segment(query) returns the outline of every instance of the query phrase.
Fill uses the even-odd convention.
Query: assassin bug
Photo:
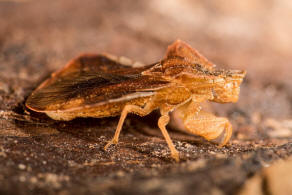
[[[123,57],[118,58],[107,54],[87,55],[89,54],[82,55],[68,63],[64,68],[52,74],[50,78],[43,82],[28,98],[26,102],[26,106],[33,111],[46,113],[51,118],[57,120],[71,120],[77,117],[94,117],[99,118],[120,115],[120,119],[117,126],[114,137],[108,143],[105,147],[106,150],[111,144],[117,144],[123,123],[128,113],[133,113],[142,116],[147,115],[154,110],[159,109],[161,116],[158,121],[158,125],[170,149],[172,158],[179,162],[179,154],[174,145],[166,129],[166,126],[170,120],[169,113],[176,109],[186,129],[190,133],[199,135],[208,140],[214,139],[218,137],[224,132],[224,136],[221,146],[225,145],[229,140],[232,134],[232,127],[227,118],[215,116],[200,109],[200,103],[204,101],[210,101],[222,103],[232,102],[236,102],[238,98],[240,89],[240,85],[246,73],[245,71],[237,70],[221,70],[215,69],[215,65],[208,60],[184,42],[178,40],[168,47],[164,59],[151,65],[141,66]]]

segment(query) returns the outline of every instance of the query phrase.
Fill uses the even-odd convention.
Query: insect
[[[51,119],[68,121],[78,117],[94,117],[99,118],[120,115],[119,121],[114,136],[105,146],[105,151],[111,144],[117,144],[124,121],[128,113],[132,113],[142,116],[147,115],[154,110],[159,109],[161,116],[158,121],[158,126],[162,133],[167,143],[171,153],[171,157],[179,162],[179,154],[174,145],[165,127],[170,121],[169,113],[176,109],[186,129],[190,133],[199,135],[210,141],[218,137],[224,132],[224,136],[221,146],[225,145],[230,139],[232,132],[232,127],[227,118],[215,116],[200,109],[200,103],[207,100],[221,103],[236,102],[238,98],[240,89],[240,85],[246,73],[245,71],[237,70],[216,70],[214,64],[210,62],[204,57],[184,42],[178,40],[168,47],[165,57],[160,61],[150,65],[140,66],[123,58],[118,58],[107,54],[87,55],[89,54],[82,55],[68,63],[64,68],[52,74],[50,78],[43,82],[28,98],[25,106],[34,111],[46,113]]]

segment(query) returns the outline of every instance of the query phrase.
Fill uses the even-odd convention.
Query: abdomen
[[[114,116],[120,115],[123,109],[126,104],[135,105],[142,107],[149,101],[151,97],[141,97],[139,98],[134,99],[127,101],[116,102],[110,103],[106,103],[101,105],[95,106],[90,107],[90,105],[82,108],[82,107],[77,109],[73,111],[51,111],[45,112],[49,117],[55,120],[61,120],[68,121],[78,117],[89,117],[98,118]]]

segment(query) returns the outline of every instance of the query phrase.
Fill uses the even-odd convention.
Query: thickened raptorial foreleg
[[[232,127],[230,123],[227,118],[221,117],[217,117],[210,113],[206,112],[202,110],[198,103],[191,102],[187,104],[182,106],[177,109],[178,115],[183,121],[184,126],[186,131],[192,134],[198,135],[203,137],[208,140],[216,139],[217,138],[224,132],[224,137],[222,142],[219,146],[224,146],[229,140],[232,134]]]

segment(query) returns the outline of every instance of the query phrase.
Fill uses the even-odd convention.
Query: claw
[[[224,138],[223,142],[219,145],[220,148],[226,145],[230,139],[232,135],[232,128],[231,124],[227,121],[225,125],[225,129]]]
[[[115,146],[118,142],[119,141],[113,139],[107,143],[104,147],[104,150],[107,150],[109,146],[112,146],[110,145],[115,144]]]
[[[172,151],[171,153],[171,157],[177,162],[181,161],[180,160],[179,156],[179,152],[177,151]]]

